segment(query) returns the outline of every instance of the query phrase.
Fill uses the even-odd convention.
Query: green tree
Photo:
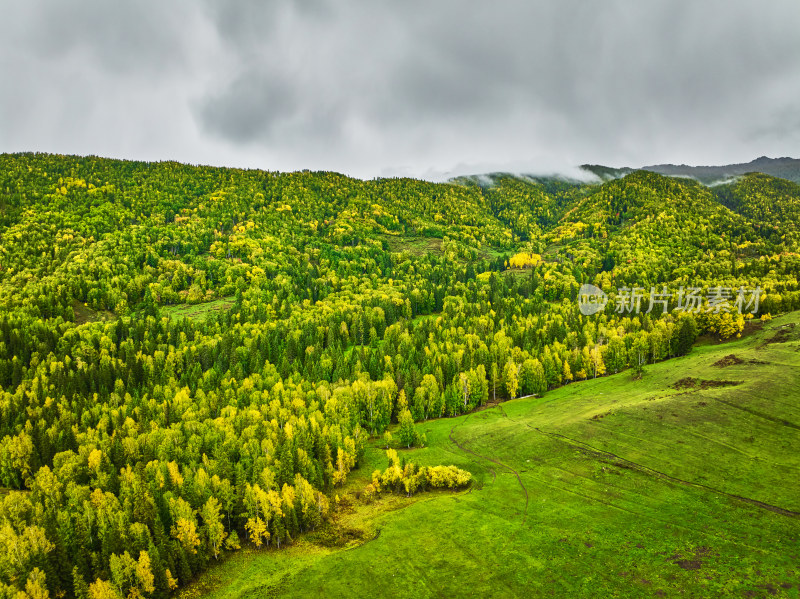
[[[516,363],[512,361],[508,361],[504,369],[505,386],[510,398],[513,399],[517,396],[517,392],[519,387],[519,369]]]
[[[221,503],[214,497],[210,497],[202,507],[200,511],[200,516],[203,523],[203,531],[210,552],[216,560],[227,536],[221,516]]]
[[[402,444],[409,448],[417,443],[418,437],[413,418],[409,410],[407,409],[400,414],[399,426],[399,430],[398,434]]]

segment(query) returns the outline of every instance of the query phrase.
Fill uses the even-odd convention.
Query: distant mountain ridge
[[[599,165],[581,165],[582,169],[595,175],[602,180],[608,180],[621,177],[637,170],[645,170],[668,176],[693,178],[706,185],[725,182],[750,172],[758,172],[795,182],[800,184],[800,159],[788,157],[772,158],[762,156],[750,162],[717,166],[697,166],[666,164],[644,166],[637,169],[629,167],[622,167],[618,168]]]

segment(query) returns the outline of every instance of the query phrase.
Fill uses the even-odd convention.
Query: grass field
[[[73,305],[73,311],[76,325],[80,325],[100,321],[106,321],[114,319],[114,314],[109,311],[97,311],[90,308],[85,304],[74,300]]]
[[[195,304],[182,304],[161,306],[161,312],[171,318],[179,320],[185,317],[191,320],[200,321],[204,319],[209,312],[216,311],[223,311],[229,309],[235,303],[235,296],[228,296],[211,301]]]
[[[388,244],[390,251],[395,252],[401,252],[408,251],[411,255],[419,257],[428,254],[442,255],[442,239],[431,237],[425,237],[394,235],[383,235],[379,237],[385,240]],[[490,246],[484,246],[478,253],[479,259],[486,259],[491,260],[511,252],[504,251]]]
[[[566,386],[537,398],[514,400],[466,416],[417,424],[427,436],[429,447],[401,452],[404,458],[426,464],[453,464],[471,471],[475,480],[469,491],[420,494],[412,498],[386,496],[371,506],[362,505],[354,496],[376,467],[384,468],[386,461],[377,441],[368,449],[363,466],[340,492],[346,504],[328,530],[304,537],[286,550],[243,550],[213,568],[180,596],[223,598],[270,597],[796,597],[800,595],[800,367],[800,312],[777,318],[752,335],[733,343],[696,346],[691,355],[647,367],[641,381],[626,373]]]
[[[386,240],[392,252],[401,252],[406,251],[415,256],[421,256],[430,253],[441,255],[442,251],[442,240],[437,238],[427,237],[416,237],[393,235],[385,235],[381,238]]]

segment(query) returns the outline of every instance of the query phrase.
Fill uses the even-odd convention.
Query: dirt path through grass
[[[614,466],[631,469],[686,486],[707,490],[717,494],[733,498],[782,515],[796,518],[800,517],[800,513],[754,499],[734,494],[700,483],[683,480],[638,463],[634,462],[610,452],[598,449],[582,441],[570,438],[561,434],[544,431],[536,427],[526,424],[530,428],[544,435],[558,439],[574,447],[588,455],[595,457],[618,460],[616,463],[609,463]]]
[[[449,433],[449,440],[453,443],[460,449],[465,452],[475,456],[481,459],[489,461],[511,472],[516,476],[517,480],[525,495],[525,508],[523,514],[522,524],[524,525],[527,519],[529,500],[529,493],[522,480],[518,471],[506,464],[496,459],[476,453],[457,441],[453,436],[455,426],[454,424]],[[462,424],[466,422],[466,418],[460,423]],[[492,472],[493,476],[496,476],[493,470]]]

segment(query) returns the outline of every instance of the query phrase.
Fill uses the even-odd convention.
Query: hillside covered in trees
[[[165,597],[226,553],[246,545],[279,547],[322,525],[335,508],[335,493],[361,461],[366,441],[399,424],[394,450],[423,442],[413,422],[465,413],[486,404],[661,361],[689,352],[698,334],[728,339],[742,333],[746,320],[800,308],[800,239],[797,227],[800,185],[757,173],[718,188],[641,171],[598,185],[493,175],[438,184],[408,179],[357,180],[329,172],[284,173],[35,154],[0,155],[0,597]],[[382,481],[413,480],[413,491],[467,484],[469,473],[443,467],[403,473],[396,452]],[[610,295],[604,310],[589,317],[579,311],[579,290],[584,283],[595,284]],[[683,310],[681,289],[697,288],[708,298],[728,289],[725,311],[706,303],[697,310]],[[754,290],[741,311],[734,309],[738,290]],[[638,312],[625,292],[642,289]]]

